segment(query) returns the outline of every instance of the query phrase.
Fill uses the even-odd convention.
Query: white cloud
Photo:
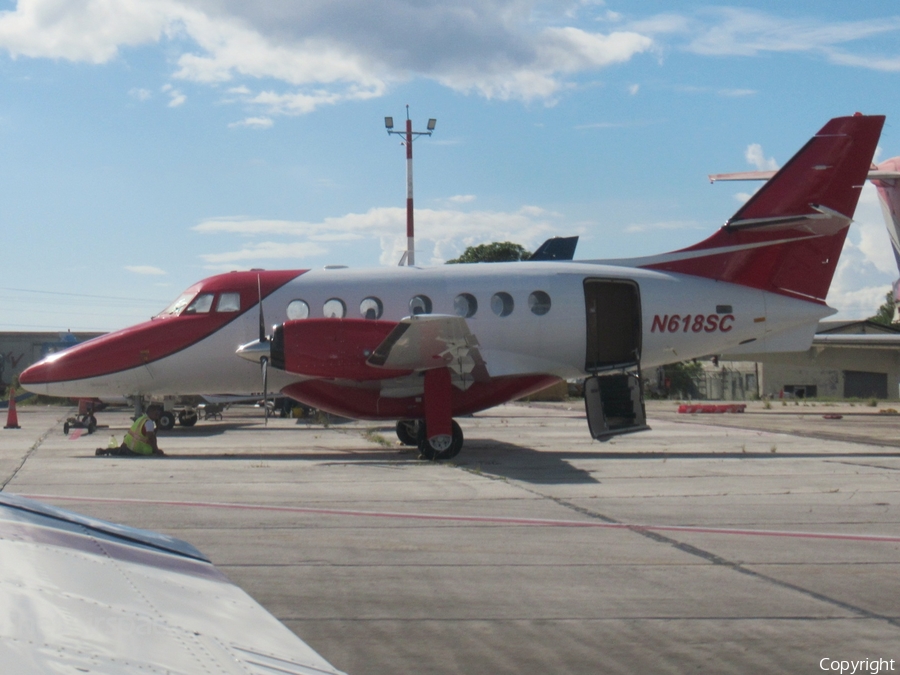
[[[816,53],[834,64],[862,67],[888,72],[900,72],[900,58],[895,55],[873,55],[866,41],[879,36],[900,32],[900,16],[895,15],[876,19],[853,21],[826,21],[819,15],[809,17],[772,15],[759,10],[728,7],[716,7],[699,10],[691,15],[667,13],[631,22],[624,27],[652,37],[666,37],[677,47],[702,56],[755,56],[768,52]],[[866,52],[861,54],[849,52],[852,43],[858,43]]]
[[[885,72],[900,72],[900,57],[884,57],[864,55],[856,55],[850,54],[837,50],[828,50],[829,60],[836,64],[867,68]]]
[[[297,3],[274,3],[261,0],[83,0],[74,3],[55,0],[20,0],[14,9],[0,12],[0,46],[14,57],[55,58],[100,64],[119,57],[123,48],[165,42],[167,51],[174,54],[174,78],[201,84],[233,83],[226,93],[269,114],[303,114],[325,105],[380,96],[393,84],[415,78],[427,78],[461,92],[475,92],[487,98],[553,101],[556,95],[570,86],[570,78],[629,60],[653,47],[652,39],[630,29],[601,34],[568,25],[565,9],[557,6],[537,15],[531,3],[518,0],[396,0],[391,6],[364,0],[337,0]],[[184,93],[170,93],[172,107],[184,103]],[[266,80],[265,88],[254,92],[253,82]]]
[[[868,180],[863,188],[854,218],[855,222],[853,226],[859,234],[858,248],[879,272],[896,277],[900,274],[893,252],[880,203],[875,187]]]
[[[634,96],[635,95],[639,92],[640,85],[638,84],[633,84],[628,87],[628,91],[630,95]]]
[[[133,88],[127,93],[138,100],[143,101],[147,100],[151,98],[152,94],[149,90],[142,88]]]
[[[777,163],[774,158],[765,158],[761,144],[749,144],[745,152],[745,159],[759,171],[765,171],[776,170],[779,168]]]
[[[469,203],[476,199],[475,195],[458,195],[447,198],[447,201],[458,204]]]
[[[655,231],[690,230],[705,229],[696,221],[660,221],[655,223],[633,224],[625,227],[624,232],[629,233],[641,233]]]
[[[713,24],[700,28],[689,46],[689,50],[700,54],[713,55],[753,55],[768,51],[784,52],[821,51],[829,55],[828,50],[836,45],[872,37],[900,29],[900,18],[896,17],[862,21],[826,22],[816,18],[788,18],[769,15],[759,11],[734,8],[718,8],[705,13]]]
[[[161,91],[167,94],[170,98],[168,105],[168,107],[180,107],[186,100],[186,96],[180,91],[174,88],[169,83],[161,87]]]
[[[898,268],[893,256],[892,249],[875,188],[868,182],[864,185],[855,216],[855,220],[849,231],[828,297],[828,304],[840,310],[838,317],[851,319],[871,317],[883,302],[885,294],[890,290],[892,282],[898,277]]]
[[[211,254],[202,254],[201,258],[210,264],[233,263],[239,261],[270,259],[294,259],[299,260],[323,254],[328,250],[317,244],[306,242],[281,243],[277,242],[262,242],[246,246],[236,251]]]
[[[266,237],[268,241],[244,245],[238,251],[203,255],[208,264],[267,258],[301,258],[329,252],[317,242],[356,240],[370,240],[379,247],[381,264],[395,265],[406,248],[406,209],[398,207],[378,207],[365,212],[329,218],[317,223],[298,221],[255,219],[237,217],[208,219],[191,228],[198,233],[224,235],[230,234],[253,238]],[[416,248],[420,262],[439,263],[459,255],[467,246],[494,241],[510,240],[531,248],[558,231],[562,215],[534,206],[525,206],[513,212],[416,209]],[[285,244],[272,241],[273,237],[285,237]]]
[[[229,128],[245,127],[262,129],[272,127],[274,123],[272,119],[267,117],[250,117],[243,120],[228,124]]]
[[[733,88],[728,89],[720,89],[718,93],[723,96],[732,97],[742,97],[751,96],[759,93],[755,90],[749,89]]]
[[[59,2],[55,0],[19,0],[15,10],[0,12],[0,45],[14,57],[59,58],[98,64],[106,62],[115,57],[121,47],[138,45],[157,41],[177,20],[176,3],[157,0],[121,0],[117,2],[90,0],[79,2]]]
[[[166,275],[167,273],[163,270],[153,266],[143,265],[141,266],[125,266],[124,269],[133,273],[143,275]]]

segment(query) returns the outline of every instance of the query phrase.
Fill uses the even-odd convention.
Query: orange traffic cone
[[[20,429],[18,422],[16,409],[16,405],[13,386],[9,387],[9,406],[8,410],[7,423],[4,429]]]

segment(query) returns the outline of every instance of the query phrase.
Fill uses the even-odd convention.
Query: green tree
[[[667,395],[677,394],[682,397],[697,395],[697,389],[695,383],[695,379],[702,373],[703,369],[702,364],[692,361],[686,361],[665,365],[663,368],[665,378],[668,385],[667,390]]]
[[[884,325],[892,325],[895,313],[896,301],[895,302],[893,291],[889,291],[885,296],[885,301],[878,309],[877,313],[868,319],[869,320]]]
[[[496,242],[467,247],[463,254],[457,258],[446,261],[448,264],[463,263],[492,262],[502,262],[526,260],[531,256],[530,252],[520,245],[508,242]]]

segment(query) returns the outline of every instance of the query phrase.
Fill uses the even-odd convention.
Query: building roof
[[[866,319],[865,320],[843,321],[828,320],[819,322],[818,326],[816,330],[816,335],[829,334],[852,334],[856,335],[877,334],[900,334],[900,325],[885,325]]]

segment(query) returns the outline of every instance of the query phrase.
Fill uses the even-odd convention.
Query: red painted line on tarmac
[[[853,541],[884,543],[900,543],[900,536],[765,530],[695,526],[659,525],[547,519],[394,512],[387,512],[284,506],[213,502],[160,500],[66,496],[34,494],[23,494],[19,496],[44,501],[64,501],[207,508],[280,512],[323,515],[422,520],[554,527],[574,527],[625,530],[641,530],[661,532],[677,532],[711,534]]]

